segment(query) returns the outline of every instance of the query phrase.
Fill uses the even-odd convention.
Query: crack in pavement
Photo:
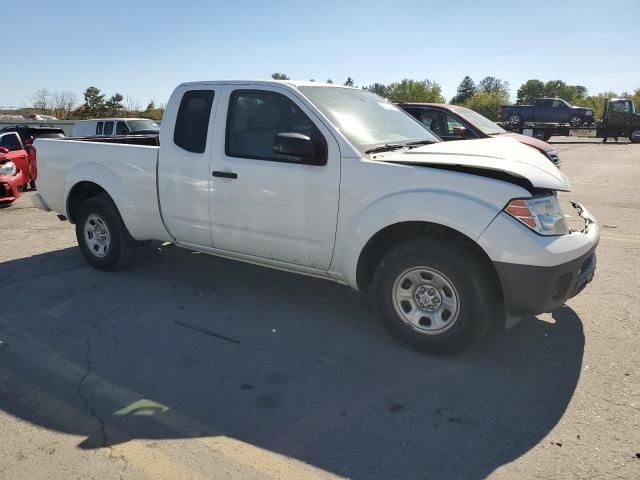
[[[132,307],[126,307],[122,308],[118,308],[96,319],[92,324],[87,333],[86,340],[86,352],[85,359],[86,369],[84,374],[78,382],[76,387],[78,395],[83,402],[86,410],[92,418],[98,422],[100,429],[100,436],[101,442],[99,448],[107,448],[109,451],[109,459],[118,460],[124,463],[118,477],[122,480],[129,465],[129,460],[123,455],[114,456],[113,447],[108,444],[107,426],[105,421],[98,413],[96,409],[83,389],[86,380],[93,374],[96,363],[92,358],[93,349],[92,336],[92,332],[100,337],[110,339],[113,343],[106,356],[101,363],[106,363],[119,345],[119,340],[116,336],[110,335],[102,331],[101,327],[101,323],[103,319],[112,314],[127,310]]]

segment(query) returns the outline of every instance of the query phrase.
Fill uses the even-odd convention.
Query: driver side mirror
[[[453,130],[453,135],[460,138],[461,139],[465,139],[468,137],[468,133],[469,133],[466,127],[454,127]]]
[[[273,145],[273,153],[288,157],[294,157],[292,160],[296,163],[311,165],[326,165],[326,158],[322,155],[318,154],[310,137],[301,133],[293,132],[283,132],[275,135]]]
[[[6,154],[10,152],[10,150],[8,148],[4,147],[0,147],[0,154]]]

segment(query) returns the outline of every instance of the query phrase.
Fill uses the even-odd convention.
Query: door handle
[[[237,179],[238,176],[237,173],[232,172],[228,171],[212,171],[212,176],[216,177],[233,179]]]

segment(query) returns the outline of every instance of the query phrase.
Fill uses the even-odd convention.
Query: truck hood
[[[439,168],[447,168],[458,169],[472,173],[481,175],[486,171],[488,176],[496,177],[495,171],[504,176],[527,181],[535,188],[565,191],[570,191],[569,179],[540,152],[520,143],[516,139],[507,137],[472,140],[441,142],[409,150],[397,151],[377,155],[371,158],[382,161]]]

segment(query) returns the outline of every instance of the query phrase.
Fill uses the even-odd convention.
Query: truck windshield
[[[505,133],[507,132],[492,121],[480,114],[474,111],[464,107],[452,105],[448,107],[486,135],[493,135]]]
[[[410,142],[423,141],[430,143],[441,140],[415,119],[385,99],[370,92],[348,88],[313,86],[301,86],[300,90],[345,136],[361,153],[381,145],[392,144],[405,144]]]
[[[130,120],[127,122],[131,131],[145,130],[150,129],[158,129],[161,127],[157,123],[151,120],[142,119],[144,120]]]

